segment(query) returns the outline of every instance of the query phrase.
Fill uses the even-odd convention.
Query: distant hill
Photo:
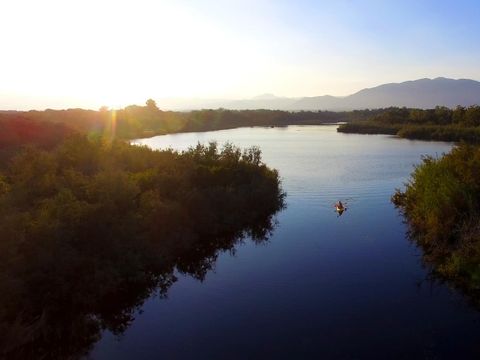
[[[249,109],[307,110],[331,110],[335,111],[374,108],[383,108],[393,106],[419,108],[432,108],[438,105],[452,107],[459,105],[468,106],[480,103],[480,81],[465,79],[451,79],[439,77],[434,79],[422,79],[397,83],[391,83],[361,90],[351,95],[343,97],[337,97],[328,95],[322,96],[297,98],[277,97],[271,94],[265,94],[250,99],[236,100],[202,100],[196,99],[192,103],[187,100],[171,102],[167,100],[164,102],[158,101],[160,107],[179,110],[188,110],[204,108]]]
[[[326,96],[301,99],[294,104],[295,109],[314,109],[347,110],[370,108],[381,108],[393,106],[419,108],[432,108],[438,105],[450,107],[454,107],[458,105],[468,106],[476,104],[480,104],[480,82],[466,79],[449,79],[440,77],[433,79],[422,79],[397,83],[384,84],[376,87],[361,90],[358,92],[343,98]]]
[[[159,108],[163,110],[186,111],[204,109],[216,109],[220,108],[236,110],[254,110],[259,109],[297,111],[304,110],[315,111],[319,110],[342,111],[385,108],[394,106],[425,109],[434,107],[438,105],[452,108],[458,105],[467,106],[480,104],[480,82],[468,79],[451,79],[440,77],[433,79],[421,79],[397,83],[389,83],[370,88],[363,89],[351,95],[340,97],[325,95],[321,96],[292,98],[286,97],[279,97],[268,93],[245,99],[227,99],[215,98],[211,99],[199,98],[156,98]],[[0,95],[0,111],[13,109],[11,104],[21,104],[33,101],[39,106],[32,106],[32,108],[40,109],[44,108],[63,109],[52,99],[39,97],[22,99],[14,96],[4,96]]]

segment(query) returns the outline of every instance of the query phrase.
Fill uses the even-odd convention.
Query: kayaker
[[[339,202],[336,204],[337,209],[342,210],[344,207],[341,201],[337,201]]]

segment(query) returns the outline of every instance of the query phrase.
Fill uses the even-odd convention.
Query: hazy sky
[[[162,97],[245,98],[268,92],[283,96],[346,95],[365,87],[426,77],[470,78],[480,80],[480,1],[402,0],[315,1],[301,0],[179,0],[163,1],[131,0],[127,1],[77,0],[1,0],[0,5],[0,108],[7,109],[80,107],[117,106],[143,102],[150,97],[157,99]]]

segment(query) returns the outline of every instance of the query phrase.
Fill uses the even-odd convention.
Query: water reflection
[[[74,359],[84,357],[100,338],[103,330],[108,330],[116,335],[122,334],[133,322],[135,312],[139,310],[146,299],[155,294],[166,298],[169,289],[177,280],[175,273],[187,274],[198,280],[203,281],[207,273],[214,268],[218,255],[223,252],[235,252],[235,246],[244,241],[252,241],[256,243],[263,243],[267,241],[276,225],[275,213],[284,207],[283,200],[272,207],[273,211],[258,216],[241,227],[233,223],[229,230],[215,236],[203,235],[195,241],[183,246],[180,253],[176,247],[169,249],[162,248],[162,253],[153,253],[149,263],[136,264],[132,263],[132,253],[137,253],[138,261],[142,262],[146,259],[139,255],[143,250],[140,244],[129,249],[115,249],[111,252],[120,258],[115,259],[101,258],[92,259],[91,254],[85,253],[83,258],[75,261],[75,277],[59,276],[53,273],[18,275],[17,279],[7,278],[2,274],[0,281],[19,281],[27,279],[24,283],[16,284],[24,288],[23,293],[31,296],[15,299],[18,306],[11,307],[12,299],[7,296],[0,298],[1,324],[1,355],[11,359]],[[55,293],[43,293],[41,287],[42,281],[56,282]],[[97,287],[103,290],[88,293],[97,295],[93,298],[84,299],[84,286]],[[57,251],[60,258],[68,255],[59,247]],[[22,271],[28,271],[28,265],[24,264]],[[65,283],[58,282],[61,278]]]
[[[474,310],[480,311],[480,289],[478,286],[478,279],[467,272],[462,271],[458,268],[458,264],[453,263],[450,258],[452,256],[445,252],[445,249],[435,248],[427,245],[418,231],[416,232],[405,217],[405,222],[408,227],[406,234],[407,239],[419,249],[422,264],[426,271],[425,278],[419,285],[420,286],[427,284],[432,289],[444,286],[454,290],[462,295],[462,299],[466,301]],[[465,244],[459,251],[465,258],[461,259],[457,256],[457,261],[471,261],[472,253],[468,246],[471,244]]]

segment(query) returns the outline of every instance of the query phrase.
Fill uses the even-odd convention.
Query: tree
[[[147,108],[151,110],[159,110],[155,101],[151,98],[147,100],[146,103]]]
[[[480,124],[480,106],[471,106],[466,109],[464,117],[465,124],[468,126],[479,126]]]

